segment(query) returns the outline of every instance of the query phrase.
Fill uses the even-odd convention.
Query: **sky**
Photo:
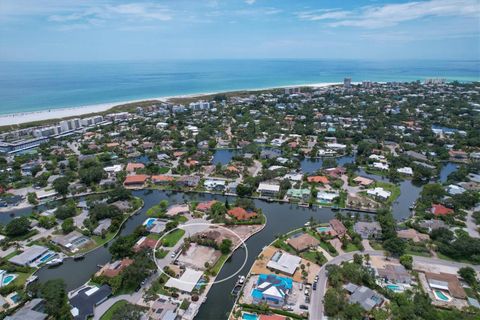
[[[90,61],[123,60],[198,59],[269,59],[273,58],[308,59],[366,59],[370,60],[419,59],[479,60],[480,55],[480,0],[442,0],[410,1],[394,0],[390,1],[370,0],[170,0],[147,1],[99,0],[0,0],[0,61]]]

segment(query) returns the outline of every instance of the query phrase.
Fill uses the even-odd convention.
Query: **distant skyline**
[[[427,59],[478,60],[480,56],[480,0],[377,1],[353,0],[294,0],[224,0],[126,1],[89,0],[81,1],[51,0],[0,0],[0,61],[85,61],[183,59],[267,59],[271,58],[280,59]]]

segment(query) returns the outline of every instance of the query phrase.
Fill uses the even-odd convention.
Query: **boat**
[[[38,276],[34,275],[30,276],[26,281],[26,283],[27,285],[36,281],[37,279],[38,281]]]
[[[306,226],[310,226],[310,221],[308,221],[303,225]]]
[[[240,293],[245,283],[245,276],[241,275],[238,279],[234,287],[231,292],[231,295],[236,296]]]
[[[85,258],[85,255],[83,254],[80,254],[76,255],[72,258],[75,260],[81,260]]]
[[[49,267],[54,267],[62,264],[63,262],[63,258],[56,258],[51,260],[47,262],[46,261],[46,265]]]

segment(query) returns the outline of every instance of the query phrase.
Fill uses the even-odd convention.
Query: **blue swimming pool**
[[[15,303],[17,303],[21,301],[21,296],[18,294],[16,293],[9,298]]]
[[[9,284],[11,282],[16,278],[16,275],[8,275],[4,277],[3,277],[2,281],[2,285],[5,286]]]
[[[386,286],[386,288],[391,290],[392,291],[396,292],[401,291],[401,287],[397,285],[391,284],[390,284]]]
[[[258,316],[254,314],[244,313],[243,312],[242,319],[245,320],[258,320]]]
[[[317,230],[319,233],[323,233],[328,232],[332,229],[329,227],[318,227]]]
[[[56,254],[54,253],[49,253],[47,254],[40,259],[40,262],[43,262],[41,263],[45,262],[51,258]]]
[[[438,290],[435,290],[434,293],[437,299],[444,301],[449,301],[450,299],[449,297],[445,295],[442,291]]]
[[[144,222],[144,226],[145,225],[147,229],[150,229],[156,221],[158,219],[154,218],[150,218],[148,219]]]

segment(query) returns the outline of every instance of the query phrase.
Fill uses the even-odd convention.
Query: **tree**
[[[111,319],[132,320],[139,320],[142,318],[143,312],[142,308],[139,306],[128,303],[124,303],[126,304],[122,304],[119,308],[115,309],[111,316]]]
[[[353,260],[355,264],[362,265],[363,261],[363,259],[362,255],[358,254],[354,254],[353,256]]]
[[[410,255],[403,255],[401,256],[400,257],[400,262],[406,269],[411,270],[412,270],[413,264],[413,257]]]
[[[397,256],[401,256],[404,252],[406,248],[406,243],[402,239],[395,237],[396,238],[391,238],[384,241],[383,246],[385,249],[393,255]]]
[[[62,223],[61,227],[64,234],[67,234],[71,232],[75,229],[74,221],[73,218],[66,218]]]
[[[232,244],[232,241],[229,239],[223,239],[221,245],[220,244],[220,249],[222,253],[222,254],[226,254],[230,253]]]
[[[37,205],[38,203],[38,202],[37,198],[36,193],[32,192],[29,192],[27,195],[28,204],[29,203],[33,205]]]
[[[57,219],[64,220],[70,217],[72,217],[76,215],[76,207],[74,203],[69,203],[65,205],[63,205],[58,207],[54,214]]]
[[[38,220],[39,222],[39,226],[44,227],[42,228],[49,229],[56,225],[56,220],[54,216],[40,216]]]
[[[39,292],[40,296],[45,300],[45,312],[55,319],[64,320],[73,318],[71,315],[67,297],[66,286],[63,280],[59,279],[49,280],[42,285],[41,286]]]
[[[341,310],[341,309],[345,304],[342,293],[339,289],[329,288],[326,293],[325,292],[324,301],[323,299],[324,304],[325,314],[330,317],[334,317],[334,316],[338,315]]]
[[[26,217],[20,217],[12,220],[6,225],[5,229],[5,233],[10,237],[14,237],[23,235],[29,232],[30,228],[30,220]]]
[[[69,190],[69,182],[68,178],[64,177],[60,177],[60,178],[55,179],[52,184],[54,189],[57,193],[63,197],[64,197],[68,194]]]
[[[467,266],[459,269],[458,273],[468,284],[472,286],[476,286],[477,284],[476,273],[474,269],[468,266]]]

